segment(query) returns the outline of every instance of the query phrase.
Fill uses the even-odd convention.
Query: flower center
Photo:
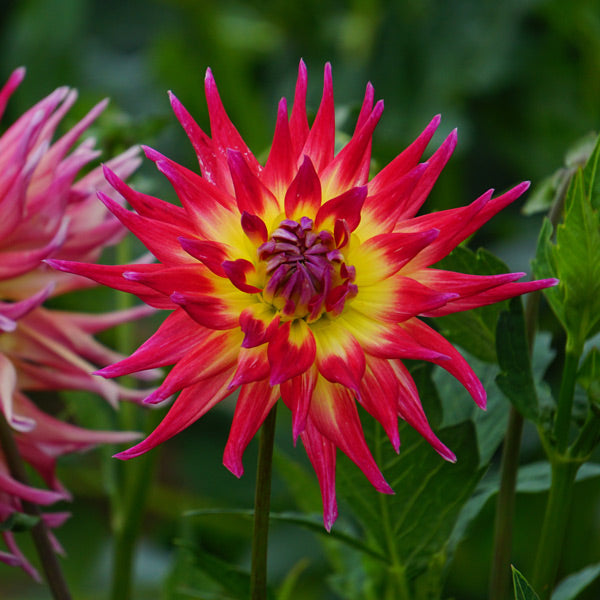
[[[287,219],[283,220],[267,242],[263,243],[258,249],[259,259],[265,262],[267,282],[263,290],[263,300],[276,307],[287,318],[305,318],[309,322],[317,320],[325,312],[335,317],[342,312],[346,299],[356,296],[358,289],[353,282],[355,278],[355,268],[346,264],[342,253],[336,245],[334,237],[331,232],[325,230],[317,232],[313,231],[313,221],[307,217],[302,217],[299,222]],[[343,238],[347,242],[348,236]]]

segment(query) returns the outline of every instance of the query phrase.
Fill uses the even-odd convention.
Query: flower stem
[[[57,557],[52,545],[47,527],[43,520],[38,505],[22,500],[23,511],[40,519],[30,530],[49,587],[55,600],[70,600],[71,596],[68,589]],[[10,426],[5,417],[4,413],[0,410],[0,443],[11,474],[14,478],[24,484],[29,485],[28,477]]]
[[[560,460],[552,464],[552,479],[550,491],[536,557],[531,584],[538,594],[541,600],[548,600],[551,595],[558,568],[563,546],[563,542],[567,524],[575,477],[581,463],[567,462]]]
[[[524,422],[523,416],[511,405],[509,413],[509,418],[503,446],[501,465],[501,478],[498,496],[494,529],[494,546],[489,589],[489,600],[505,600],[511,596],[512,587],[510,569],[516,484],[522,433]],[[525,306],[524,319],[529,352],[531,357],[537,324],[537,317],[540,298],[540,291],[528,294]]]
[[[252,560],[250,584],[250,600],[267,600],[267,552],[272,472],[272,462],[276,417],[276,404],[268,414],[262,426],[259,445],[255,498],[254,523],[252,546]]]

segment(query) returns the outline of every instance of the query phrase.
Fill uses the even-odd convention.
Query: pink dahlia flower
[[[392,493],[366,445],[357,410],[356,401],[382,425],[395,449],[399,449],[398,416],[418,430],[441,456],[454,462],[455,456],[432,432],[420,402],[417,388],[401,359],[420,359],[439,364],[462,382],[478,405],[484,408],[487,396],[477,376],[453,346],[419,317],[434,317],[481,306],[555,284],[554,280],[516,283],[523,273],[477,276],[445,271],[431,267],[529,187],[526,182],[493,199],[491,190],[466,207],[415,217],[456,145],[456,132],[452,132],[427,162],[418,162],[441,119],[435,117],[416,141],[369,181],[371,137],[384,108],[381,101],[374,104],[374,89],[369,83],[353,136],[344,148],[334,154],[335,127],[331,67],[325,67],[323,98],[313,124],[309,127],[305,105],[307,80],[305,64],[301,63],[290,117],[284,99],[280,102],[272,147],[265,165],[260,165],[225,113],[210,69],[204,79],[212,137],[203,132],[178,100],[171,95],[172,106],[199,158],[201,176],[146,147],[146,155],[171,182],[182,206],[176,206],[130,189],[109,167],[105,171],[109,183],[133,206],[134,213],[101,192],[103,203],[155,254],[158,264],[103,266],[52,260],[53,266],[137,295],[151,306],[172,311],[158,331],[131,356],[99,372],[109,378],[168,364],[175,365],[160,387],[145,399],[154,404],[181,392],[163,421],[144,441],[116,456],[124,459],[140,455],[186,428],[232,392],[239,391],[223,464],[237,476],[243,474],[242,453],[279,397],[292,412],[294,440],[300,436],[321,485],[325,526],[329,529],[336,517],[335,470],[337,447],[347,454],[380,492]]]
[[[76,141],[103,109],[107,102],[99,103],[76,125],[58,140],[52,141],[56,128],[76,98],[76,91],[59,88],[28,111],[5,131],[0,141],[0,408],[14,431],[23,459],[40,473],[51,490],[33,489],[12,478],[4,456],[0,450],[0,522],[22,507],[22,500],[44,505],[69,496],[54,476],[55,457],[102,442],[132,441],[136,436],[129,433],[93,432],[60,422],[39,410],[22,392],[30,390],[79,389],[97,391],[115,405],[119,398],[136,400],[141,395],[90,374],[98,365],[106,365],[122,357],[97,342],[92,336],[96,332],[147,312],[147,307],[112,313],[90,315],[43,308],[42,303],[49,297],[91,285],[88,280],[51,269],[43,260],[50,257],[91,261],[96,260],[104,247],[117,242],[126,231],[115,217],[97,201],[96,190],[108,187],[99,168],[76,180],[77,173],[98,154],[90,138],[71,151]],[[19,551],[10,532],[2,532],[10,552],[0,552],[0,560],[21,566],[31,574],[36,573]],[[127,177],[139,164],[136,151],[132,149],[109,163],[120,177]],[[24,77],[24,69],[16,69],[0,92],[0,117],[9,98]],[[64,520],[63,514],[54,514],[43,517],[52,528]]]

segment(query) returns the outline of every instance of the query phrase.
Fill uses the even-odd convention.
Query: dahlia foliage
[[[94,315],[61,311],[42,307],[45,299],[91,285],[88,280],[51,269],[43,260],[50,257],[96,261],[104,247],[121,239],[125,229],[97,200],[95,191],[106,187],[101,170],[97,168],[75,181],[78,172],[98,155],[90,138],[71,151],[77,140],[102,111],[106,103],[99,103],[76,125],[56,142],[52,141],[56,128],[76,99],[76,91],[60,87],[25,113],[5,131],[0,140],[0,406],[15,434],[15,439],[22,458],[38,472],[50,489],[44,490],[25,485],[12,477],[4,455],[0,449],[0,522],[23,510],[22,501],[45,505],[70,496],[54,475],[57,456],[87,448],[97,443],[130,441],[136,437],[130,433],[90,431],[62,422],[40,410],[23,392],[34,390],[77,389],[98,392],[115,406],[119,398],[137,400],[140,394],[90,374],[97,365],[106,365],[121,357],[92,338],[94,333],[145,313],[148,308]],[[0,552],[0,560],[23,568],[37,578],[35,571],[18,549],[11,531],[2,531],[9,552]],[[132,149],[109,163],[121,177],[127,177],[138,165],[137,153]],[[0,117],[9,98],[24,77],[24,69],[17,69],[0,92]],[[50,528],[60,525],[67,513],[52,513],[43,516]]]
[[[337,447],[354,461],[377,490],[392,493],[366,445],[360,422],[356,402],[382,424],[394,448],[399,450],[398,416],[417,429],[443,458],[454,462],[455,456],[432,432],[420,402],[417,389],[402,359],[421,359],[441,365],[463,384],[480,407],[485,407],[486,394],[477,376],[453,346],[419,317],[436,317],[481,306],[555,284],[552,279],[517,284],[523,272],[479,277],[431,267],[528,188],[526,182],[493,199],[491,189],[468,206],[421,216],[416,215],[456,145],[456,132],[452,132],[427,162],[419,162],[441,119],[436,116],[414,143],[369,181],[371,138],[383,110],[383,102],[374,103],[374,89],[369,83],[352,139],[335,155],[335,126],[331,68],[326,65],[322,100],[312,126],[308,124],[306,108],[307,72],[301,63],[290,117],[285,99],[280,101],[272,148],[264,166],[259,163],[226,115],[210,70],[204,79],[212,138],[202,131],[179,101],[171,95],[172,107],[199,157],[201,176],[147,147],[145,153],[172,184],[182,206],[176,206],[133,190],[109,166],[104,170],[108,181],[135,211],[130,211],[103,192],[99,197],[121,222],[135,234],[155,256],[158,263],[104,266],[52,260],[52,266],[134,294],[151,306],[172,311],[157,332],[129,357],[98,372],[109,378],[166,365],[175,365],[162,384],[144,400],[153,405],[181,392],[161,423],[144,441],[116,456],[124,459],[140,455],[185,429],[235,390],[239,392],[223,464],[237,476],[243,475],[242,453],[280,396],[292,413],[294,441],[300,437],[319,480],[323,498],[325,526],[329,529],[336,518],[335,473]]]

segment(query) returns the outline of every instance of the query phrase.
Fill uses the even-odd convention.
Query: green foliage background
[[[320,98],[323,63],[331,60],[341,123],[359,107],[367,80],[374,84],[377,98],[385,98],[386,110],[376,133],[373,156],[381,166],[409,143],[435,113],[444,115],[438,141],[456,126],[460,132],[458,149],[427,203],[430,210],[465,204],[493,185],[499,191],[526,178],[535,185],[561,165],[566,148],[600,124],[600,8],[595,0],[509,0],[500,3],[483,0],[304,0],[249,0],[12,0],[0,4],[0,81],[4,81],[15,66],[27,65],[28,76],[10,102],[1,128],[58,85],[79,87],[81,99],[68,116],[71,123],[105,95],[112,98],[111,106],[95,128],[107,157],[132,143],[148,143],[177,161],[194,167],[194,153],[170,111],[166,91],[171,88],[203,127],[208,127],[202,82],[207,65],[213,69],[226,109],[253,150],[259,155],[268,148],[273,131],[277,99],[284,95],[291,100],[299,57],[304,57],[309,69],[309,105],[315,110]],[[179,558],[171,579],[184,575],[186,552],[174,550],[173,538],[200,540],[204,549],[248,565],[247,522],[233,517],[204,517],[175,526],[182,510],[217,507],[251,507],[255,445],[248,448],[246,476],[239,482],[220,465],[232,407],[227,403],[163,448],[160,455],[157,482],[153,488],[138,564],[137,600],[158,598],[162,579]],[[108,514],[98,475],[98,455],[63,462],[62,477],[77,498],[72,507],[73,517],[58,533],[70,557],[65,564],[77,598],[105,599],[109,557]],[[311,533],[285,523],[272,529],[271,577],[278,582],[302,556],[310,557],[293,598],[334,598],[323,583],[329,572]],[[456,553],[446,594],[465,600],[486,597],[493,503],[488,502]],[[494,219],[474,241],[500,255],[513,271],[528,270],[541,220],[522,217],[516,205]],[[578,484],[564,567],[566,573],[600,559],[590,531],[599,529],[597,479]],[[517,558],[527,565],[539,524],[543,496],[520,495],[517,504]],[[17,600],[46,598],[46,591],[30,584],[18,571],[0,568],[0,596]],[[138,186],[171,198],[169,187],[146,165],[136,177]],[[111,420],[98,400],[84,399],[77,412],[92,414],[98,428]],[[280,411],[278,443],[295,460],[304,451],[292,449],[284,411]],[[289,510],[294,503],[281,478],[275,481],[274,502],[276,510]],[[523,448],[526,460],[534,460],[538,451],[530,431]],[[88,305],[104,308],[105,297],[97,293],[85,297]],[[465,392],[459,400],[470,402]]]

